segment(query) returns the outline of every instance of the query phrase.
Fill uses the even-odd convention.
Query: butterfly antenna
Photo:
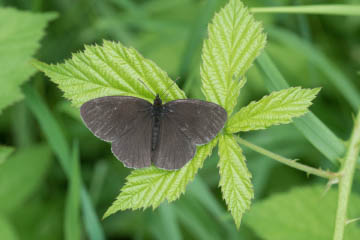
[[[143,81],[139,78],[138,80],[142,83],[147,90],[149,90],[150,93],[155,97],[156,97],[156,95]]]
[[[172,87],[176,82],[177,81],[181,78],[179,77],[177,77],[173,83],[166,89],[165,89],[161,95],[162,95]],[[168,96],[169,92],[167,92],[167,94],[162,98],[164,99]]]

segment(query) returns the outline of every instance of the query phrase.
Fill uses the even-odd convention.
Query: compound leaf
[[[233,133],[241,131],[246,131],[264,129],[270,126],[275,125],[290,123],[292,118],[300,116],[308,112],[308,108],[312,103],[312,101],[320,90],[320,88],[310,89],[302,89],[299,87],[293,87],[283,90],[274,92],[258,101],[251,102],[248,106],[244,107],[238,112],[232,116],[228,122],[226,130],[230,133]]]
[[[165,200],[171,202],[179,198],[180,195],[185,192],[186,186],[189,182],[193,180],[199,168],[201,168],[206,157],[210,155],[214,146],[217,144],[217,137],[208,144],[198,147],[195,157],[181,169],[174,171],[170,171],[159,169],[155,167],[150,167],[148,168],[135,170],[127,177],[127,181],[125,185],[121,190],[121,192],[115,201],[105,214],[104,218],[120,210],[133,209],[133,210],[142,208],[153,207],[153,209],[157,207]]]
[[[245,157],[242,152],[242,150],[232,135],[222,135],[219,140],[219,152],[220,160],[218,164],[220,172],[220,185],[223,197],[235,221],[237,227],[239,229],[243,213],[250,208],[251,200],[254,196],[254,194],[251,182],[251,175],[247,168],[245,161]]]
[[[262,31],[262,27],[261,23],[255,21],[253,17],[248,10],[239,0],[231,0],[220,12],[215,15],[212,22],[208,27],[208,33],[209,37],[204,43],[202,53],[202,63],[201,67],[202,89],[204,94],[208,100],[216,103],[224,107],[230,115],[234,106],[234,101],[239,94],[240,88],[232,89],[235,81],[242,77],[252,64],[254,60],[264,47],[266,42],[266,36]],[[228,100],[228,94],[233,91],[237,95],[234,99],[233,95]]]

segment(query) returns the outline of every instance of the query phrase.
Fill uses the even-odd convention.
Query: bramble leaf
[[[232,135],[222,135],[219,140],[219,152],[220,160],[218,164],[220,172],[220,182],[219,184],[221,188],[223,196],[230,211],[235,221],[237,227],[239,229],[243,213],[250,208],[251,200],[254,196],[254,194],[251,182],[251,175],[247,168],[245,161],[245,157],[242,152],[242,150]]]
[[[35,71],[35,70],[29,63],[31,57],[36,52],[39,47],[39,40],[43,37],[45,28],[48,22],[56,17],[55,13],[40,14],[21,11],[10,8],[0,8],[0,64],[1,68],[0,75],[0,114],[3,109],[16,102],[22,99],[23,95],[20,89],[20,85],[24,83]]]
[[[80,106],[85,102],[92,99],[105,96],[120,95],[133,96],[146,99],[152,102],[154,98],[151,93],[141,82],[145,83],[149,89],[156,93],[162,94],[173,82],[164,71],[159,68],[154,62],[145,58],[133,48],[128,48],[119,43],[104,41],[103,46],[85,46],[85,51],[79,53],[73,54],[72,59],[65,61],[65,63],[53,65],[35,61],[33,63],[38,69],[42,71],[55,82],[64,93],[65,97],[71,100],[74,105]],[[175,85],[166,91],[167,96],[165,100],[167,101],[181,98],[185,98],[185,94]]]
[[[6,146],[4,146],[0,145],[0,164],[4,163],[7,158],[14,150],[14,148]]]
[[[274,92],[267,96],[256,102],[252,102],[231,117],[228,122],[226,130],[229,133],[233,133],[241,131],[246,131],[264,129],[270,126],[275,125],[290,123],[294,117],[298,117],[308,112],[308,108],[312,103],[312,101],[320,90],[320,88],[310,89],[302,89],[299,87],[293,87],[283,90]]]
[[[181,194],[185,192],[185,189],[188,183],[193,180],[199,168],[201,168],[205,159],[211,154],[213,148],[217,143],[217,137],[208,144],[198,147],[195,157],[181,169],[174,171],[170,171],[159,169],[155,167],[151,167],[143,169],[134,170],[127,178],[127,181],[116,200],[104,215],[104,218],[120,210],[146,208],[151,206],[153,209],[157,207],[165,200],[171,202],[179,198]]]
[[[214,102],[224,107],[230,116],[234,106],[234,102],[239,94],[240,87],[233,88],[239,80],[238,79],[243,77],[246,72],[264,47],[266,42],[266,36],[262,31],[262,27],[261,23],[255,21],[253,17],[240,0],[231,0],[220,12],[215,15],[212,22],[208,27],[208,33],[209,37],[204,43],[202,53],[201,78],[202,78],[202,90],[208,101]],[[228,98],[230,92],[237,96]]]
[[[261,238],[266,240],[285,239],[310,240],[310,239],[323,240],[332,239],[334,229],[338,195],[337,191],[333,187],[324,196],[325,186],[317,185],[305,187],[298,187],[288,192],[273,195],[268,199],[255,203],[244,218],[244,223],[252,228]],[[350,197],[348,213],[349,219],[360,217],[360,196],[354,192]],[[345,239],[357,239],[360,234],[360,230],[356,223],[346,225],[345,231]]]

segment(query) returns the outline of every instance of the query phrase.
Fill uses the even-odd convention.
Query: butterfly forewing
[[[166,103],[165,106],[167,110],[166,116],[172,121],[176,123],[177,128],[187,136],[193,143],[199,145],[207,143],[217,135],[219,131],[223,128],[225,123],[227,119],[227,114],[224,108],[216,104],[209,102],[199,100],[191,99],[187,100],[177,100]]]
[[[117,158],[124,163],[127,167],[136,168],[146,167],[151,165],[151,139],[152,127],[151,104],[143,99],[127,96],[109,96],[91,100],[83,104],[80,110],[82,118],[86,125],[94,135],[105,141],[112,142],[112,151]]]
[[[196,146],[207,143],[216,136],[218,132],[222,129],[226,121],[227,117],[226,111],[220,106],[213,103],[197,100],[177,100],[166,103],[164,106],[164,112],[160,124],[160,129],[159,144],[152,157],[152,161],[157,167],[165,169],[178,169],[182,167],[195,156]]]

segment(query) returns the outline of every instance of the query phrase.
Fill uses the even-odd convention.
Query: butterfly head
[[[157,94],[154,100],[153,106],[154,105],[161,106],[162,105],[162,101],[159,95],[160,94]]]

